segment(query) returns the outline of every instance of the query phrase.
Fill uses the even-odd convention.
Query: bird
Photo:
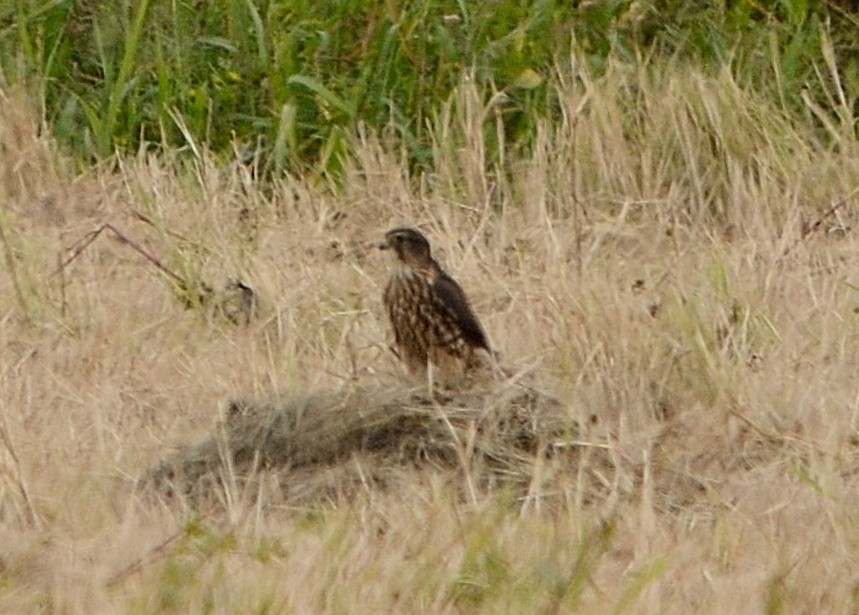
[[[429,242],[421,232],[411,227],[399,227],[388,231],[378,248],[392,252],[392,263],[383,295],[383,302],[394,333],[394,353],[413,377],[426,378],[432,396],[434,385],[434,369],[438,370],[444,384],[452,385],[485,364],[485,358],[494,356],[485,332],[460,285],[433,259]]]

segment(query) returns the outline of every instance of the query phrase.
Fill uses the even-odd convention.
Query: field
[[[465,78],[431,124],[431,170],[418,174],[397,142],[369,131],[351,135],[340,180],[284,173],[270,181],[258,181],[253,161],[214,153],[190,140],[185,150],[125,152],[81,170],[58,147],[25,90],[6,87],[0,109],[0,227],[4,261],[0,282],[0,606],[3,613],[322,612],[852,613],[859,611],[859,307],[856,236],[859,153],[849,102],[836,72],[821,64],[820,83],[834,104],[827,112],[809,101],[804,118],[738,84],[730,72],[702,71],[679,62],[671,71],[617,62],[601,73],[558,74],[559,121],[536,123],[533,147],[518,160],[489,161],[484,130],[493,127],[501,145],[506,137],[494,99]],[[445,267],[463,284],[498,351],[506,374],[454,409],[429,405],[414,416],[449,427],[448,456],[433,457],[407,447],[384,453],[357,445],[301,464],[234,466],[220,434],[236,400],[297,406],[319,394],[348,402],[305,406],[328,420],[318,430],[330,442],[347,435],[348,411],[367,412],[409,386],[388,347],[391,336],[381,303],[386,261],[374,245],[388,228],[406,223],[424,229]],[[170,495],[139,480],[161,461],[211,437],[223,447],[216,479]],[[512,450],[489,407],[511,391],[528,391],[544,400],[560,432],[534,425],[528,447]],[[235,313],[236,279],[254,294],[256,309]]]

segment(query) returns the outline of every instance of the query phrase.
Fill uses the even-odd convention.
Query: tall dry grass
[[[0,607],[5,612],[462,612],[856,612],[859,593],[857,497],[857,324],[855,215],[859,152],[847,129],[810,108],[807,122],[792,120],[724,75],[706,76],[686,67],[659,75],[618,65],[599,80],[569,75],[560,91],[559,121],[543,127],[531,157],[492,168],[483,147],[483,128],[496,114],[466,82],[436,122],[435,174],[410,178],[397,152],[372,135],[359,136],[342,192],[287,176],[273,188],[258,185],[249,166],[216,161],[205,152],[132,156],[76,176],[66,169],[24,97],[7,91],[0,112],[3,275],[0,279],[0,533]],[[496,483],[471,485],[471,497],[462,497],[470,467],[403,465],[383,485],[368,478],[362,489],[300,506],[279,495],[280,481],[311,480],[307,472],[256,481],[252,492],[220,484],[219,503],[200,509],[156,501],[132,489],[136,478],[165,454],[214,430],[229,400],[375,385],[398,377],[379,296],[386,272],[372,244],[387,227],[407,221],[427,231],[439,257],[467,289],[506,365],[561,400],[566,413],[582,426],[579,458],[534,456],[531,486],[525,495]],[[202,305],[141,255],[144,250],[188,282],[205,282],[217,295],[237,276],[260,298],[259,317],[243,328]],[[354,477],[371,477],[378,459],[355,453],[346,462]],[[106,222],[112,225],[63,267],[58,267],[86,235]]]

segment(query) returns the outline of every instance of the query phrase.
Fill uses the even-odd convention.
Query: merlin
[[[483,356],[493,356],[486,335],[459,284],[444,271],[432,257],[429,243],[421,233],[411,228],[396,228],[387,232],[379,248],[392,251],[393,260],[383,299],[395,336],[394,352],[414,377],[428,377],[431,389],[433,382],[433,369],[438,369],[443,379],[448,383],[482,365]]]

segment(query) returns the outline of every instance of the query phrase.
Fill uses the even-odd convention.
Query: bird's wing
[[[466,341],[473,346],[480,347],[490,351],[489,345],[484,332],[469,304],[464,292],[455,280],[442,271],[435,278],[433,285],[434,292],[448,312],[454,317]]]

